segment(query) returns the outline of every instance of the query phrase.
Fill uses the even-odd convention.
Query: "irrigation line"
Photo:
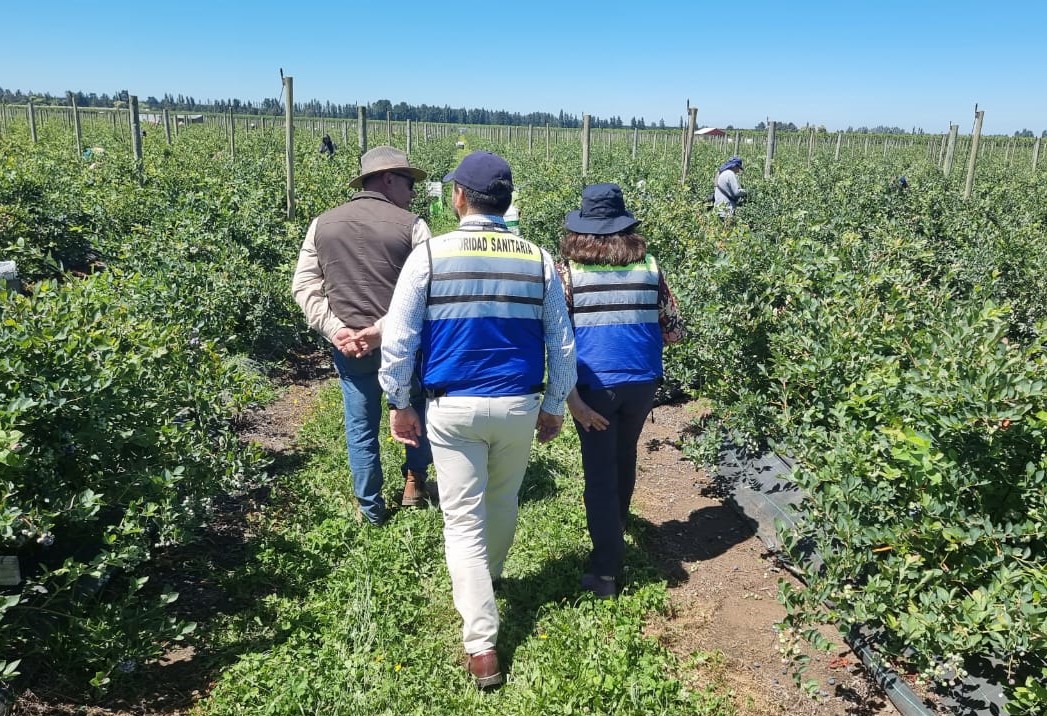
[[[884,665],[864,637],[857,634],[848,634],[844,639],[860,659],[875,681],[884,691],[894,706],[905,716],[928,716],[933,713],[926,708],[922,701],[896,673]]]
[[[787,479],[792,462],[770,451],[752,459],[742,458],[736,446],[725,443],[721,450],[717,473],[722,486],[727,488],[727,501],[753,529],[772,552],[783,553],[783,547],[778,541],[775,522],[780,520],[788,530],[796,530],[796,520],[787,507],[798,509],[805,495]],[[934,712],[929,710],[922,700],[895,671],[884,664],[873,648],[871,639],[863,634],[864,628],[858,627],[845,635],[844,639],[895,707],[905,716],[932,716]],[[970,675],[952,693],[940,696],[943,706],[952,707],[955,714],[996,714],[1004,712],[999,688],[981,678]],[[803,557],[816,570],[824,561],[812,547]],[[801,570],[788,569],[792,573],[803,579]]]

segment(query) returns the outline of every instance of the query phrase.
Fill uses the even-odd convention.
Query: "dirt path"
[[[715,496],[712,482],[684,458],[678,447],[680,436],[697,416],[695,403],[655,407],[653,422],[648,421],[640,441],[639,474],[632,512],[651,524],[645,541],[671,589],[672,616],[652,624],[652,633],[684,660],[694,655],[701,681],[717,681],[734,690],[739,715],[758,716],[773,714],[883,716],[899,713],[868,679],[853,653],[832,630],[824,632],[835,647],[830,654],[809,653],[812,659],[807,676],[819,681],[818,698],[813,700],[796,686],[779,653],[779,637],[774,625],[786,615],[776,597],[779,578],[796,583],[735,511]]]

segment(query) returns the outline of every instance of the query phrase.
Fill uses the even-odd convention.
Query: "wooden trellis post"
[[[959,125],[950,123],[950,130],[946,147],[943,171],[945,177],[949,177],[953,165]]]
[[[77,157],[83,156],[82,135],[82,131],[79,114],[74,93],[70,91],[67,94],[72,110],[73,121],[76,145]]]
[[[129,95],[129,113],[131,128],[131,138],[135,163],[135,170],[139,180],[142,181],[143,159],[142,141],[138,99],[136,95]]]
[[[368,145],[367,128],[367,118],[366,107],[362,106],[358,106],[358,139],[359,153],[361,157],[367,152]]]
[[[589,114],[583,114],[583,122],[581,138],[582,162],[582,176],[587,177],[589,166],[590,140],[590,125],[591,119]]]
[[[776,122],[771,120],[768,124],[767,144],[764,171],[764,179],[770,179],[772,172],[773,159],[776,149]]]
[[[36,123],[35,110],[32,98],[29,98],[28,103],[27,111],[30,130],[31,141],[36,144],[38,140]]]
[[[286,216],[289,221],[294,219],[295,211],[294,155],[294,125],[293,102],[293,78],[285,75],[283,82],[285,97],[285,156],[286,178]]]
[[[977,157],[980,140],[981,129],[984,116],[984,111],[975,110],[975,123],[973,132],[971,149],[969,154],[968,169],[965,187],[964,199],[969,200],[972,196]]]
[[[681,184],[685,184],[688,175],[693,145],[693,141],[696,124],[697,107],[688,107],[688,116],[686,140],[684,145],[684,149],[682,163],[682,169]]]
[[[228,133],[229,139],[230,159],[235,160],[236,153],[235,136],[235,122],[232,107],[228,108]]]

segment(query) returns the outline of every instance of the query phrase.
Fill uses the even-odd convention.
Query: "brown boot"
[[[485,689],[500,686],[503,682],[503,677],[500,671],[497,654],[493,648],[476,654],[468,655],[466,665],[478,688]]]
[[[425,487],[426,477],[424,473],[420,474],[407,469],[405,476],[405,486],[401,503],[402,507],[416,507],[420,508],[426,506],[426,494]]]

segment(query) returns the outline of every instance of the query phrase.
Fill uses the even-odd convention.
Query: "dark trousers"
[[[588,529],[593,546],[590,558],[589,572],[599,576],[619,577],[624,559],[624,530],[636,479],[637,444],[646,418],[652,409],[656,386],[655,382],[621,384],[610,388],[588,388],[578,385],[579,396],[592,408],[604,416],[609,422],[607,429],[585,431],[576,421],[575,425],[580,439],[585,482],[584,499]]]

